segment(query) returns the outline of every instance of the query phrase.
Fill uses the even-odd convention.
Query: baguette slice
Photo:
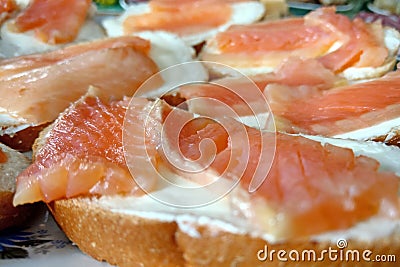
[[[49,207],[59,225],[70,239],[84,252],[98,260],[102,260],[121,266],[282,266],[282,262],[275,257],[271,260],[269,252],[283,250],[287,251],[296,250],[300,252],[314,250],[317,258],[322,257],[323,251],[328,249],[339,250],[338,241],[344,239],[348,242],[343,251],[359,250],[361,261],[331,260],[327,254],[321,260],[287,261],[284,266],[347,266],[377,266],[373,260],[376,255],[398,255],[400,251],[400,219],[387,219],[376,216],[358,224],[349,229],[324,233],[300,239],[277,240],[272,236],[255,231],[247,225],[243,225],[232,219],[228,202],[221,201],[208,206],[189,210],[182,210],[167,206],[147,196],[136,197],[118,196],[104,196],[100,198],[76,198],[52,202]],[[400,149],[375,142],[362,142],[305,136],[319,141],[353,149],[355,154],[368,156],[379,160],[382,169],[393,171],[400,175],[400,169],[396,160],[400,155]],[[370,262],[362,259],[362,252],[371,249]],[[382,266],[395,266],[393,262],[382,263]]]
[[[390,238],[396,238],[399,230],[399,220],[397,214],[398,189],[397,178],[393,174],[387,182],[394,186],[383,193],[393,197],[389,200],[382,196],[379,201],[356,209],[362,213],[370,211],[369,207],[385,204],[381,210],[384,214],[391,213],[390,218],[375,213],[340,228],[341,230],[326,230],[340,227],[328,227],[324,230],[295,235],[286,234],[293,230],[282,223],[274,223],[279,218],[277,210],[269,209],[268,204],[257,199],[249,200],[236,195],[231,198],[229,194],[208,205],[187,207],[183,209],[160,202],[155,199],[156,195],[105,195],[101,197],[79,197],[66,200],[57,200],[49,204],[56,219],[69,238],[85,252],[100,260],[123,266],[241,266],[258,266],[257,253],[264,248],[264,244],[292,249],[293,244],[302,244],[301,249],[308,246],[326,249],[328,244],[334,248],[338,239],[343,238],[349,241],[349,247],[369,248],[383,243],[383,250],[392,247],[397,251],[399,244]],[[323,139],[318,141],[352,148],[355,154],[369,156],[380,161],[381,168],[399,174],[400,168],[398,161],[400,154],[400,148],[386,146],[380,143],[347,141],[332,139]],[[59,141],[62,137],[44,133],[37,142],[37,163],[41,162],[40,158],[47,154],[44,150],[49,149],[55,159],[68,153],[60,154],[55,146],[50,145],[54,140]],[[324,163],[332,161],[331,169],[334,174],[342,175],[341,169],[353,168],[358,163],[346,157],[346,153],[327,159]],[[181,188],[172,186],[168,183],[160,183],[154,192],[161,196],[167,194],[168,200],[190,200],[183,197]],[[63,175],[58,176],[56,170],[56,175],[43,175],[20,176],[21,190],[27,189],[26,184],[32,184],[44,177],[51,178],[50,185]],[[346,179],[344,185],[334,189],[328,181],[327,194],[331,191],[344,192],[343,199],[325,198],[340,203],[346,198],[347,192],[357,194],[358,185],[347,187]],[[357,159],[372,166],[363,165],[358,169],[376,171],[379,166],[377,162],[362,157]],[[201,200],[216,192],[208,188],[200,189],[202,194],[189,195],[190,199]],[[327,209],[327,214],[332,220],[326,221],[333,226],[340,226],[343,220],[335,220],[341,209],[336,214]],[[101,131],[119,123],[101,122],[101,130],[95,129],[89,132],[97,131],[104,139],[108,136]],[[133,129],[142,127],[143,112],[132,116],[135,122]],[[146,99],[136,99],[137,103],[132,110],[149,107]],[[365,182],[371,195],[380,194],[367,178]],[[40,197],[35,199],[15,199],[15,203],[23,203],[31,201],[46,200]],[[86,171],[75,176],[89,178],[98,177],[98,173],[91,173],[94,177],[90,177]],[[74,132],[73,127],[68,127],[75,141],[81,140]],[[177,179],[178,185],[194,185],[189,181],[183,182]],[[56,147],[69,147],[67,143],[60,142]],[[265,227],[257,227],[257,221],[265,223]],[[288,146],[295,145],[290,139],[286,139]],[[352,175],[369,175],[364,172],[357,172]],[[112,151],[118,151],[122,144],[118,144]],[[379,180],[375,185],[383,186],[383,180]],[[51,190],[42,190],[44,194],[52,194]],[[235,189],[240,193],[246,189],[240,187]],[[91,125],[91,119],[87,117],[86,124]],[[313,157],[313,162],[319,162],[319,157]],[[102,151],[106,152],[110,151],[106,145]],[[73,153],[79,149],[75,147],[69,151]],[[60,195],[48,200],[64,198]],[[354,203],[351,199],[344,207]],[[160,161],[160,171],[165,172]],[[68,169],[70,174],[74,174],[74,169]],[[370,198],[368,193],[363,195],[366,199]],[[50,168],[58,162],[49,163]],[[390,177],[382,175],[380,179],[385,179]],[[346,174],[350,182],[354,179]],[[150,180],[152,173],[146,173]],[[326,149],[325,155],[332,154]],[[54,130],[60,129],[56,123]],[[114,139],[119,134],[109,136]],[[353,261],[347,266],[354,266]],[[343,162],[340,158],[349,159]],[[388,243],[381,241],[390,239]],[[304,165],[311,161],[305,160]],[[97,142],[97,148],[102,149]],[[291,175],[297,175],[292,170]],[[73,193],[69,196],[79,196]],[[298,225],[289,225],[294,228]],[[158,107],[159,112],[164,111]]]
[[[12,204],[14,194],[15,190],[15,179],[21,171],[25,169],[30,164],[30,160],[22,154],[0,143],[0,149],[6,156],[6,162],[0,164],[0,230],[10,227],[14,226],[18,226],[24,223],[31,213],[33,208],[32,205],[26,205],[15,207]]]
[[[272,262],[268,258],[265,262],[258,260],[257,254],[267,246],[268,252],[272,250],[298,250],[301,254],[302,250],[315,250],[318,256],[321,255],[321,251],[329,248],[338,249],[336,241],[296,240],[290,240],[280,243],[271,243],[259,237],[255,237],[248,233],[232,232],[204,217],[199,217],[195,223],[181,223],[171,220],[165,220],[146,217],[138,215],[116,212],[111,208],[104,207],[95,199],[72,199],[56,201],[49,207],[55,218],[68,237],[79,246],[82,251],[98,260],[103,260],[122,267],[127,266],[161,266],[223,267],[238,266],[242,267],[273,266],[300,266],[376,266],[376,262],[330,261],[327,255],[322,261],[295,261],[281,262],[276,259],[276,253]],[[387,236],[370,241],[364,241],[357,238],[347,240],[349,245],[346,249],[351,250],[358,249],[361,253],[368,249],[373,251],[373,255],[400,255],[400,242],[399,225],[396,230]],[[388,262],[378,266],[395,266],[393,262]],[[261,252],[260,257],[266,256]]]

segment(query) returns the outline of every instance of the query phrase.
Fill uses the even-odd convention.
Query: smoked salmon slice
[[[148,55],[150,48],[150,42],[136,37],[127,37],[111,38],[69,47],[49,53],[24,56],[5,60],[0,63],[0,94],[8,96],[0,99],[0,113],[10,119],[2,122],[2,127],[24,125],[26,127],[44,124],[52,121],[73,102],[85,94],[90,86],[97,86],[105,99],[120,99],[124,96],[133,94],[146,79],[158,72],[158,67]]]
[[[281,88],[268,87],[265,92],[268,97],[273,113],[278,124],[278,129],[293,133],[306,133],[316,135],[333,136],[377,125],[383,122],[398,118],[400,114],[400,72],[396,71],[386,75],[383,77],[372,81],[339,87],[331,90],[310,94],[296,90],[285,90]]]
[[[32,0],[27,8],[20,13],[16,18],[14,23],[9,27],[16,32],[26,32],[32,30],[34,31],[37,38],[46,43],[53,44],[58,44],[72,42],[77,36],[81,27],[84,23],[91,5],[91,0]]]
[[[0,64],[0,71],[1,75],[14,75],[32,69],[54,64],[67,58],[78,56],[91,50],[95,51],[97,50],[128,47],[132,47],[141,52],[147,54],[149,54],[151,47],[150,42],[144,39],[128,37],[120,37],[118,38],[110,38],[99,41],[94,41],[90,43],[86,43],[78,44],[66,47],[62,50],[50,51],[46,53],[38,54],[25,55],[8,59],[3,59]]]
[[[382,65],[388,55],[388,51],[384,44],[384,38],[383,27],[381,23],[367,24],[362,20],[357,18],[352,21],[348,20],[346,17],[337,15],[334,8],[328,8],[326,9],[320,9],[308,15],[306,23],[309,25],[318,24],[322,25],[328,29],[333,29],[343,35],[341,47],[336,50],[321,57],[320,60],[326,67],[331,69],[336,72],[340,72],[349,67],[377,67]]]
[[[127,17],[123,23],[124,34],[130,34],[134,32],[150,30],[164,30],[176,33],[181,35],[195,33],[205,31],[222,25],[228,21],[232,12],[230,5],[224,1],[214,0],[204,0],[200,1],[150,1],[149,6],[151,10],[147,13],[139,15],[131,16]],[[212,8],[209,7],[211,3]]]
[[[238,121],[221,119],[213,122],[207,119],[197,118],[191,122],[194,126],[195,131],[188,131],[183,128],[180,143],[182,153],[191,158],[199,157],[199,139],[206,138],[212,139],[217,147],[217,154],[210,168],[228,179],[241,179],[240,183],[243,190],[248,190],[253,180],[256,175],[264,174],[263,170],[271,167],[269,172],[265,172],[265,179],[258,189],[248,197],[238,193],[233,192],[231,198],[232,205],[237,204],[235,212],[239,214],[257,214],[252,218],[263,231],[272,231],[279,238],[292,238],[310,235],[337,229],[347,229],[358,222],[378,214],[391,217],[399,215],[398,191],[399,185],[398,177],[392,173],[378,171],[379,164],[376,160],[361,156],[355,157],[352,150],[318,142],[299,136],[293,136],[281,133],[262,132],[253,128],[245,127],[245,131],[249,142],[249,157],[242,151],[246,146],[246,141],[242,139],[240,148],[231,145],[238,131],[231,131],[229,137],[221,125],[239,129],[244,126]],[[275,151],[272,166],[265,164],[260,165],[262,154]],[[267,216],[262,216],[263,211],[268,214],[272,211],[279,217],[272,220]],[[244,171],[239,167],[241,161],[245,161],[246,165]],[[261,199],[266,202],[259,207],[256,203]],[[389,203],[390,208],[386,207],[384,203]],[[276,150],[272,149],[276,141]],[[197,151],[193,156],[192,151]]]
[[[231,145],[243,124],[231,119],[220,119],[216,121],[200,118],[191,121],[194,131],[189,131],[183,127],[180,137],[181,152],[192,159],[200,156],[198,151],[201,138],[208,138],[213,140],[217,148],[217,154],[210,168],[228,179],[240,179],[241,190],[249,190],[255,176],[265,174],[265,179],[255,192],[251,193],[249,197],[240,193],[233,192],[230,199],[238,214],[256,214],[252,219],[258,227],[267,232],[271,231],[279,238],[292,238],[310,235],[337,229],[347,229],[358,222],[378,214],[391,217],[399,215],[398,191],[399,185],[398,177],[392,173],[378,171],[379,164],[376,160],[362,156],[355,157],[351,149],[343,148],[321,143],[299,136],[295,136],[279,133],[264,132],[248,127],[244,127],[248,140],[249,154],[242,153],[246,146],[246,141],[242,139],[240,148]],[[268,166],[267,161],[261,161],[261,157],[269,154],[274,151],[272,165]],[[262,212],[271,213],[271,209],[280,218],[271,219]],[[228,136],[222,125],[236,129]],[[244,170],[239,167],[241,161],[247,162]],[[260,206],[256,204],[261,198],[264,202]],[[390,208],[386,207],[384,203],[389,203]],[[271,167],[269,172],[263,171]],[[277,149],[272,149],[275,144]]]
[[[389,53],[384,40],[384,30],[381,24],[367,24],[358,19],[352,20],[343,15],[335,13],[335,7],[325,7],[314,11],[301,18],[290,18],[269,22],[264,22],[248,25],[234,25],[219,33],[213,38],[208,41],[201,54],[201,59],[225,64],[252,73],[271,72],[285,60],[291,57],[299,57],[303,59],[317,58],[326,68],[340,74],[344,69],[351,67],[377,67],[382,65],[388,57]]]
[[[140,194],[140,190],[130,174],[125,162],[122,143],[122,133],[125,114],[129,103],[128,99],[113,102],[108,104],[93,96],[88,95],[77,102],[62,115],[51,128],[44,145],[40,147],[35,156],[34,163],[21,174],[18,179],[18,187],[14,200],[14,204],[18,204],[42,200],[48,202],[62,198],[68,198],[80,195],[104,195],[129,193],[134,194]],[[137,101],[133,105],[136,109],[135,113],[130,113],[134,118],[133,123],[144,123],[140,116],[148,102],[144,99],[134,99]],[[151,182],[151,176],[146,180]],[[150,182],[148,190],[152,187]]]
[[[280,86],[289,90],[313,91],[317,92],[334,88],[340,85],[346,84],[345,80],[337,76],[331,71],[323,66],[317,59],[309,59],[305,60],[298,58],[290,58],[278,67],[275,72],[246,77],[228,77],[212,81],[206,84],[192,84],[179,87],[174,94],[178,97],[188,106],[189,111],[197,114],[217,117],[227,115],[223,113],[227,107],[232,108],[237,116],[257,116],[257,115],[270,112],[267,102],[263,93],[266,86]],[[209,109],[211,104],[214,109]]]
[[[146,183],[147,190],[157,190],[156,182],[161,166],[167,166],[179,175],[196,183],[209,182],[203,180],[213,176],[218,179],[240,181],[240,186],[227,197],[238,214],[253,214],[250,220],[265,231],[282,238],[306,236],[336,229],[345,229],[374,215],[398,217],[399,210],[397,193],[399,185],[398,177],[391,173],[378,171],[379,162],[363,156],[355,157],[352,150],[320,143],[300,136],[293,136],[281,133],[264,132],[248,127],[230,118],[216,119],[197,117],[183,110],[171,107],[159,100],[153,102],[140,98],[134,98],[107,104],[90,94],[79,101],[61,116],[47,134],[43,144],[36,153],[33,164],[18,177],[14,204],[39,201],[49,201],[81,195],[133,194],[141,192],[128,172],[126,163],[133,159],[138,169],[136,179]],[[264,180],[252,194],[247,191],[256,175],[264,175]],[[205,165],[201,154],[208,151],[211,146],[215,148],[213,162]],[[196,173],[183,169],[178,166],[195,167],[196,164],[206,168]],[[275,152],[269,155],[270,164],[260,164],[265,152]],[[171,154],[163,155],[166,150],[160,147],[166,144],[178,144],[169,146]],[[125,158],[123,150],[129,149],[132,154]],[[128,134],[129,142],[122,140],[124,134]],[[176,166],[184,159],[186,164]],[[165,156],[174,157],[169,162]],[[153,168],[147,168],[150,161]]]
[[[278,222],[284,227],[278,227],[276,235],[284,238],[310,235],[336,229],[346,229],[351,226],[374,215],[393,217],[399,216],[398,192],[399,180],[397,176],[392,173],[378,171],[379,164],[376,160],[361,156],[355,157],[352,150],[327,144],[323,145],[300,136],[291,136],[278,133],[276,147],[273,164],[266,180],[254,194],[266,199],[270,209],[271,208],[285,217],[270,224]],[[269,225],[262,220],[258,223],[268,229]],[[244,177],[244,184],[249,184],[249,179]],[[389,207],[385,207],[385,203],[390,203]]]
[[[12,12],[16,10],[17,10],[17,6],[14,0],[1,0],[0,3],[0,13],[7,12]]]

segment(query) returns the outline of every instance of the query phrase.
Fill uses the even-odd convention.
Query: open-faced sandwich
[[[249,24],[259,20],[264,16],[264,5],[258,1],[250,0],[192,0],[188,1],[162,0],[152,0],[148,2],[131,4],[124,13],[118,18],[105,20],[103,24],[109,36],[117,36],[134,34],[139,31],[162,30],[170,32],[179,36],[189,45],[193,46],[201,43],[214,35],[218,32],[224,30],[233,24]]]
[[[207,61],[216,62],[236,68],[246,74],[251,75],[273,71],[284,61],[292,57],[299,57],[303,59],[315,59],[322,63],[324,67],[349,80],[361,80],[379,77],[393,69],[400,44],[400,34],[392,28],[383,27],[379,22],[368,24],[360,19],[351,20],[346,16],[335,13],[335,7],[321,8],[312,12],[301,18],[290,18],[269,22],[264,22],[248,25],[233,25],[226,30],[217,34],[207,42],[201,53],[200,59]],[[211,65],[210,69],[216,76],[232,75],[227,67]]]
[[[105,33],[101,26],[94,20],[92,1],[88,0],[32,0],[30,1],[18,1],[19,7],[12,17],[3,23],[0,30],[0,55],[3,57],[10,57],[59,49],[64,46],[73,43],[85,42],[105,37]]]
[[[101,100],[93,89],[90,94],[78,101],[59,117],[42,135],[36,143],[33,164],[19,176],[14,204],[46,201],[56,219],[69,238],[85,252],[97,259],[123,266],[262,266],[266,263],[257,258],[257,253],[266,246],[270,249],[313,249],[318,253],[330,246],[335,248],[337,240],[345,238],[352,249],[368,249],[378,253],[400,253],[397,232],[399,228],[399,167],[397,163],[400,149],[382,144],[322,139],[315,141],[302,136],[262,131],[247,127],[234,119],[220,118],[216,121],[206,117],[199,117],[184,110],[173,108],[161,100],[151,101],[140,97],[108,103]],[[263,182],[250,191],[253,181],[261,178]],[[211,164],[208,156],[211,151],[215,157]],[[203,138],[213,141],[202,143]],[[321,264],[330,262],[327,257]],[[382,224],[386,229],[378,231]],[[277,261],[268,263],[279,265]]]

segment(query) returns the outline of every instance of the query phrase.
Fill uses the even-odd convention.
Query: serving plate
[[[295,0],[288,0],[287,3],[291,14],[296,15],[304,15],[309,12],[320,8],[325,6],[321,4],[309,3],[300,2]],[[368,0],[350,0],[346,3],[348,4],[339,5],[335,5],[336,11],[343,14],[347,15],[351,17],[355,15],[362,9],[364,5]]]
[[[31,266],[34,267],[38,266],[43,267],[72,267],[70,266],[78,267],[82,266],[89,267],[110,267],[112,266],[104,262],[99,262],[84,254],[69,240],[59,228],[46,208],[43,206],[29,225],[21,229],[9,230],[0,233],[0,266],[15,267]]]

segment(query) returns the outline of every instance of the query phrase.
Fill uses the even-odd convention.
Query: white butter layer
[[[178,225],[181,231],[195,238],[200,237],[200,233],[196,230],[198,226],[206,226],[217,231],[223,231],[235,234],[248,234],[254,237],[261,238],[270,243],[274,243],[283,240],[276,238],[272,233],[260,233],[255,230],[249,221],[234,216],[228,201],[226,198],[204,207],[192,209],[181,209],[172,207],[161,203],[146,195],[141,197],[103,197],[97,200],[101,207],[111,210],[111,211],[128,215],[138,216],[143,218],[165,222],[171,222],[175,221]],[[385,218],[374,217],[359,223],[350,228],[343,230],[332,231],[312,236],[311,239],[322,242],[335,242],[340,238],[351,239],[368,242],[372,242],[377,239],[388,237],[400,230],[400,220],[396,220]]]
[[[166,205],[154,199],[148,195],[139,197],[105,196],[95,200],[100,206],[111,211],[124,214],[138,216],[149,219],[167,222],[176,221],[180,230],[195,238],[201,237],[201,234],[196,230],[198,226],[204,225],[216,231],[224,231],[235,234],[248,234],[254,237],[260,238],[272,243],[280,241],[274,234],[266,232],[261,233],[254,229],[250,221],[240,217],[235,216],[230,202],[227,196],[211,204],[205,206],[194,208],[187,208],[183,209]],[[355,225],[349,229],[327,232],[310,237],[313,240],[331,242],[335,242],[340,238],[344,238],[348,240],[354,239],[360,241],[371,242],[377,239],[389,237],[400,230],[400,220],[377,217],[372,217]],[[400,166],[397,161],[400,155],[400,148],[387,146],[381,143],[367,142],[362,142],[310,136],[305,137],[318,141],[352,149],[356,155],[364,155],[377,159],[381,164],[382,169],[395,172],[400,175]],[[178,192],[175,192],[166,186],[159,191],[170,191],[167,193],[174,197],[181,197]]]
[[[160,74],[164,82],[162,86],[156,88],[152,87],[143,91],[140,89],[136,95],[151,97],[160,97],[172,90],[176,89],[177,86],[187,83],[196,82],[203,82],[208,80],[208,73],[202,63],[194,61],[195,52],[193,48],[185,44],[185,43],[179,36],[163,31],[147,31],[135,33],[135,35],[151,42],[150,56],[157,65],[160,71]]]
[[[32,126],[31,124],[27,124],[25,120],[22,118],[17,118],[5,113],[1,113],[3,114],[0,114],[0,126],[1,124],[0,131],[0,135],[11,135],[17,132],[25,129]]]
[[[374,159],[379,161],[381,170],[394,172],[400,176],[400,166],[399,162],[400,156],[400,148],[395,146],[388,146],[382,143],[371,141],[359,141],[349,140],[334,138],[329,138],[318,136],[301,135],[307,138],[323,143],[328,143],[336,146],[348,148],[352,149],[356,156],[363,155]]]
[[[397,118],[383,122],[377,124],[369,127],[345,133],[336,135],[333,137],[338,138],[348,139],[361,140],[366,140],[381,136],[383,136],[389,133],[395,127],[400,126],[400,118]]]

